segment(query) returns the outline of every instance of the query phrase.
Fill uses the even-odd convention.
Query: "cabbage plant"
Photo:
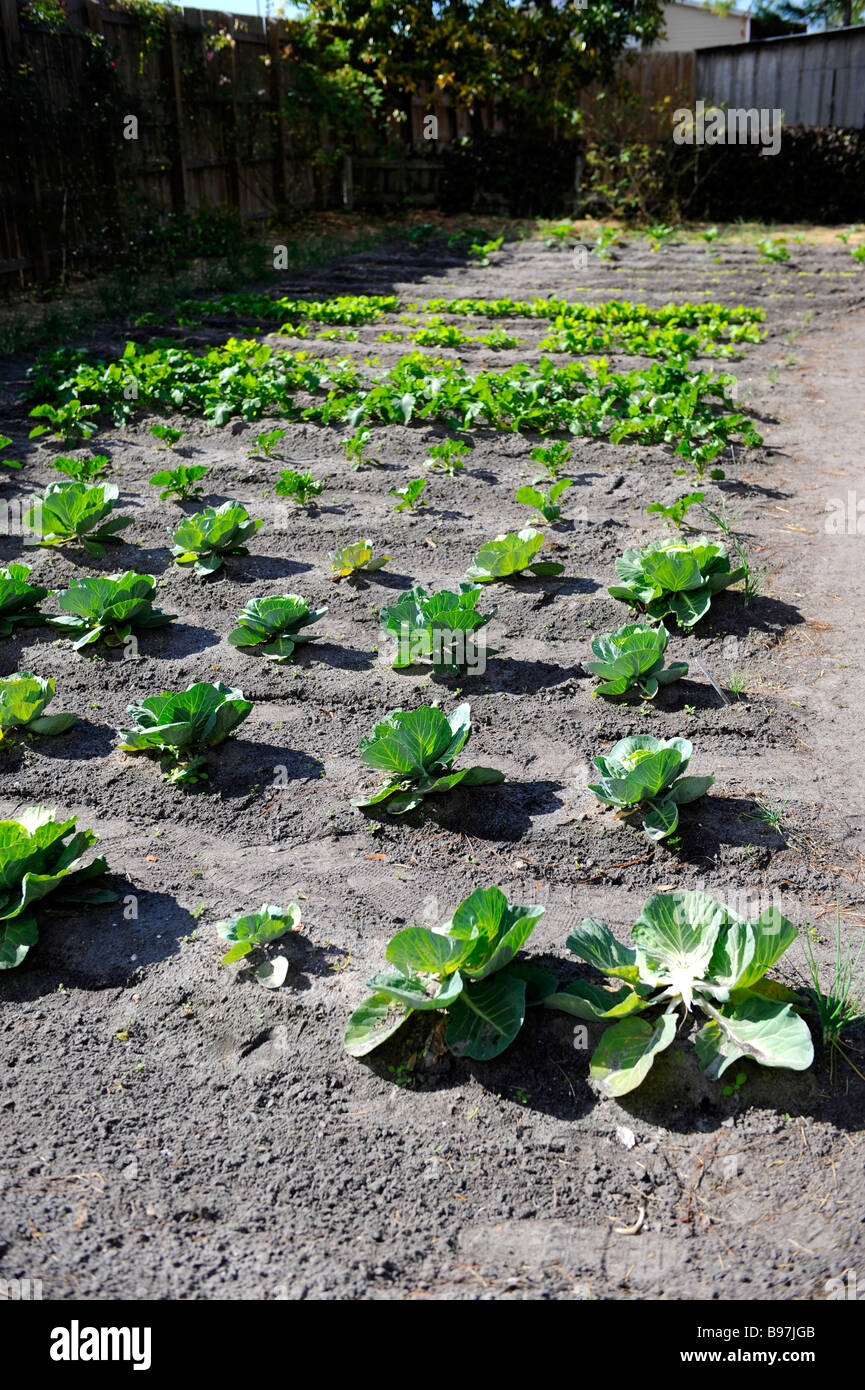
[[[94,557],[103,557],[106,543],[119,541],[118,532],[131,524],[132,518],[112,515],[119,490],[117,484],[101,484],[93,487],[79,481],[49,484],[42,498],[36,498],[29,509],[25,524],[39,539],[39,545],[56,546],[77,541]]]
[[[477,612],[477,603],[483,591],[476,585],[461,582],[458,593],[447,590],[429,594],[421,585],[400,595],[394,604],[382,607],[379,614],[381,629],[397,641],[396,659],[392,663],[393,669],[405,669],[418,662],[432,662],[434,675],[454,674],[467,665],[468,636],[479,631],[496,615],[497,607],[485,613]]]
[[[162,489],[159,494],[160,500],[168,500],[173,497],[181,502],[191,496],[202,496],[205,488],[199,482],[211,471],[207,465],[187,465],[183,464],[171,469],[157,471],[149,480],[150,485],[158,486]]]
[[[484,1061],[500,1055],[517,1035],[523,1023],[527,1006],[540,1004],[556,991],[555,977],[531,965],[514,962],[544,912],[544,907],[511,905],[498,887],[478,888],[458,906],[451,919],[435,929],[409,926],[392,937],[384,953],[391,968],[367,981],[371,993],[350,1018],[345,1037],[346,1050],[354,1057],[365,1056],[394,1034],[415,1011],[442,1011],[446,1017],[444,1040],[453,1055]]]
[[[563,572],[564,566],[556,562],[532,560],[545,542],[545,535],[531,528],[526,528],[518,532],[505,533],[482,546],[466,573],[467,578],[478,584],[505,578],[517,573],[527,570],[539,577],[557,575]]]
[[[13,728],[32,734],[56,735],[63,732],[75,724],[77,716],[71,713],[43,714],[55,693],[55,682],[53,678],[43,679],[26,672],[19,672],[0,680],[0,743]]]
[[[583,662],[584,666],[602,681],[593,692],[594,696],[616,696],[639,695],[647,699],[654,699],[660,686],[671,683],[688,675],[687,663],[677,662],[665,668],[664,661],[669,635],[663,624],[657,627],[641,624],[623,625],[617,632],[599,635],[591,642],[591,649],[597,660]]]
[[[620,944],[602,921],[587,919],[567,940],[568,948],[604,975],[622,982],[614,991],[596,982],[576,980],[544,1000],[546,1006],[592,1022],[610,1022],[590,1062],[590,1074],[604,1094],[618,1097],[636,1088],[649,1072],[658,1053],[669,1046],[696,1007],[707,1019],[694,1036],[698,1062],[705,1076],[717,1081],[729,1066],[747,1056],[762,1065],[804,1070],[813,1061],[813,1043],[807,1026],[794,1010],[798,996],[782,985],[763,977],[797,937],[797,929],[772,906],[755,921],[748,922],[704,892],[694,890],[654,894],[645,904],[631,934],[633,948]],[[636,1017],[651,1012],[651,1019]]]
[[[81,578],[72,582],[67,590],[59,594],[58,602],[63,614],[48,618],[49,623],[68,632],[74,638],[73,649],[79,650],[102,639],[109,646],[120,646],[127,640],[133,628],[154,628],[173,622],[176,616],[153,608],[153,597],[157,583],[155,577],[128,571],[122,574]]]
[[[329,611],[327,606],[312,611],[305,599],[298,595],[285,595],[275,597],[250,599],[238,617],[238,627],[229,634],[228,643],[239,648],[255,648],[270,661],[282,662],[289,658],[297,645],[318,640],[318,634],[307,633],[301,630],[319,620]]]
[[[264,903],[260,909],[252,913],[235,915],[230,920],[216,923],[217,934],[229,943],[229,949],[223,957],[221,963],[228,964],[241,960],[253,952],[264,956],[254,971],[255,978],[268,988],[277,988],[284,983],[289,967],[288,959],[282,955],[268,956],[267,949],[271,943],[291,932],[298,930],[301,924],[301,909],[296,903],[289,904],[287,909]]]
[[[129,705],[126,711],[134,720],[134,727],[119,730],[120,748],[129,753],[143,752],[161,757],[164,778],[172,784],[189,784],[208,778],[206,751],[224,741],[248,716],[253,708],[252,703],[244,699],[242,691],[219,683],[193,683],[183,692],[167,692],[147,698],[137,705]]]
[[[392,557],[388,555],[374,557],[372,540],[367,539],[357,542],[351,543],[329,554],[332,572],[331,577],[335,580],[352,576],[356,571],[372,572],[382,568]]]
[[[226,555],[247,555],[248,551],[246,543],[264,523],[260,520],[252,521],[245,508],[237,502],[228,501],[216,508],[207,508],[184,519],[173,533],[172,553],[178,564],[194,564],[195,573],[201,576],[212,574],[222,566]]]
[[[365,807],[387,801],[387,812],[401,814],[416,808],[424,797],[449,791],[459,784],[470,786],[497,784],[504,781],[504,773],[480,765],[453,772],[452,763],[471,738],[470,706],[466,703],[458,706],[448,718],[436,705],[422,706],[411,711],[397,710],[388,714],[360,744],[360,757],[368,766],[386,774],[388,781],[372,795],[353,799],[352,806]]]
[[[614,562],[617,573],[624,583],[610,587],[608,591],[612,596],[646,611],[651,618],[661,620],[671,613],[681,628],[693,627],[709,610],[713,595],[747,576],[747,569],[743,566],[732,571],[728,553],[724,545],[702,536],[691,542],[675,537],[661,537],[641,549],[629,549]]]
[[[657,841],[673,833],[678,823],[678,806],[701,798],[715,781],[714,776],[684,776],[692,754],[692,744],[680,736],[665,741],[646,735],[628,737],[618,741],[607,755],[595,757],[594,762],[601,774],[601,781],[588,787],[599,800],[614,807],[624,816],[643,811],[643,828],[649,839]]]
[[[75,832],[75,816],[63,822],[55,819],[55,811],[41,806],[31,806],[13,819],[0,821],[0,969],[10,969],[19,965],[38,938],[38,924],[44,908],[56,909],[116,901],[118,894],[106,888],[101,880],[108,867],[102,856],[83,866],[84,854],[99,839],[92,830]]]
[[[45,624],[48,618],[39,611],[40,602],[49,595],[49,590],[40,586],[31,586],[28,582],[31,568],[19,563],[11,563],[5,568],[0,568],[0,637],[10,636],[16,624],[35,626]]]

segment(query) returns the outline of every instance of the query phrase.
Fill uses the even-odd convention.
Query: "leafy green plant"
[[[445,1015],[444,1041],[453,1055],[483,1061],[499,1056],[515,1038],[523,1024],[527,1006],[539,1005],[556,990],[555,977],[533,965],[515,961],[544,912],[544,907],[511,905],[499,887],[478,888],[457,907],[451,919],[438,928],[408,927],[391,938],[384,955],[392,968],[373,977],[366,983],[372,992],[350,1018],[345,1037],[345,1048],[354,1058],[366,1056],[399,1029],[415,1011],[442,1011]]]
[[[202,576],[212,574],[222,566],[226,555],[248,555],[247,543],[264,522],[251,520],[245,508],[237,502],[227,501],[217,508],[209,508],[186,517],[173,533],[172,553],[178,564],[194,563],[195,574]]]
[[[0,970],[18,967],[38,939],[39,923],[44,909],[68,908],[116,901],[118,895],[99,882],[107,870],[106,860],[100,856],[84,867],[83,862],[85,852],[99,840],[92,830],[73,833],[76,823],[75,816],[63,822],[55,819],[55,810],[32,805],[15,818],[0,822],[3,869],[0,885]]]
[[[366,465],[375,466],[380,466],[382,460],[366,452],[372,437],[371,430],[362,427],[351,437],[343,441],[344,452],[347,459],[352,460],[352,468],[355,472]]]
[[[282,471],[275,486],[275,493],[280,496],[289,497],[297,506],[308,507],[315,505],[315,499],[321,495],[324,489],[324,481],[314,479],[311,471],[304,472],[288,469]]]
[[[745,577],[746,571],[743,567],[731,570],[729,556],[725,546],[701,536],[693,542],[663,537],[640,549],[628,549],[614,564],[622,584],[609,587],[610,595],[645,610],[652,619],[661,620],[671,613],[681,628],[692,628],[709,610],[714,595]]]
[[[835,951],[827,988],[823,986],[810,934],[803,932],[807,959],[808,984],[806,993],[816,1014],[823,1044],[830,1048],[830,1077],[834,1081],[837,1069],[837,1060],[840,1056],[861,1078],[862,1074],[855,1066],[841,1041],[847,1032],[865,1019],[865,966],[860,967],[865,949],[865,936],[857,949],[845,949],[842,937],[842,925],[840,907],[836,905],[835,938]]]
[[[699,233],[700,238],[707,242],[710,246],[715,241],[720,234],[718,226],[713,226]]]
[[[555,480],[562,469],[567,466],[572,454],[572,446],[565,441],[556,441],[549,446],[535,446],[530,452],[530,459],[535,462],[540,463],[550,477]]]
[[[85,483],[89,483],[94,479],[105,475],[109,470],[110,466],[107,456],[97,455],[81,460],[59,456],[47,464],[50,468],[61,471],[74,480]]]
[[[638,624],[627,624],[616,632],[600,635],[591,642],[591,649],[597,660],[583,662],[584,666],[597,677],[601,678],[601,682],[592,695],[613,697],[635,695],[650,699],[655,697],[660,686],[671,683],[688,675],[687,663],[677,662],[668,667],[664,667],[664,656],[668,643],[668,633],[663,624],[656,627]]]
[[[497,608],[485,613],[477,612],[477,606],[482,590],[475,585],[462,583],[458,593],[446,590],[430,594],[420,585],[400,595],[394,604],[381,607],[379,616],[382,630],[397,640],[397,656],[392,669],[406,669],[417,662],[432,661],[435,676],[454,674],[466,665],[466,635],[480,631],[495,615]]]
[[[790,253],[782,243],[773,243],[768,237],[755,244],[759,254],[759,263],[777,263],[790,261]]]
[[[532,557],[537,553],[546,540],[543,534],[529,527],[516,533],[504,533],[481,547],[466,573],[467,578],[479,584],[505,578],[527,570],[539,577],[558,575],[563,572],[564,566],[558,562],[534,561]]]
[[[52,678],[45,680],[23,671],[0,680],[0,744],[12,729],[17,729],[30,734],[56,735],[65,731],[76,722],[77,716],[71,713],[44,715],[44,710],[54,697],[56,684]]]
[[[604,975],[624,982],[615,990],[581,979],[545,999],[544,1005],[592,1022],[610,1022],[590,1062],[590,1075],[604,1094],[617,1098],[633,1090],[645,1079],[658,1053],[669,1046],[696,1006],[708,1019],[694,1037],[699,1067],[710,1080],[718,1080],[729,1066],[748,1056],[762,1065],[804,1070],[813,1062],[813,1044],[806,1023],[793,1011],[798,997],[782,985],[763,977],[797,937],[796,928],[774,908],[766,909],[756,921],[747,922],[700,890],[653,894],[645,904],[631,934],[633,948],[618,943],[604,922],[588,919],[567,939],[568,948]],[[651,1022],[634,1016],[666,1006]]]
[[[572,486],[573,480],[569,479],[561,479],[550,488],[548,493],[541,491],[533,486],[521,486],[514,495],[517,503],[534,507],[545,521],[551,523],[560,519],[563,510],[558,504],[558,499],[566,489]]]
[[[312,611],[306,600],[298,595],[289,595],[250,599],[237,617],[238,627],[229,634],[228,641],[232,646],[240,648],[260,647],[260,654],[272,661],[282,662],[289,658],[297,645],[318,640],[318,634],[309,634],[301,630],[324,617],[329,610],[327,606]]]
[[[436,471],[440,471],[452,476],[465,468],[465,456],[471,452],[471,445],[461,440],[447,439],[438,444],[429,445],[428,455],[424,462],[424,466]]]
[[[420,707],[411,711],[397,710],[388,714],[360,744],[360,759],[369,766],[388,775],[389,780],[374,794],[353,799],[352,806],[365,807],[388,801],[387,810],[393,814],[402,814],[416,808],[424,797],[444,793],[461,784],[467,787],[502,783],[505,774],[479,765],[453,773],[451,764],[471,739],[470,705],[459,705],[448,718],[436,705]]]
[[[205,489],[197,483],[211,471],[206,465],[187,465],[183,464],[169,470],[160,470],[149,479],[150,485],[159,486],[163,489],[159,495],[161,500],[167,500],[173,496],[180,502],[191,496],[201,496]]]
[[[255,438],[254,443],[255,447],[249,454],[262,454],[269,459],[288,431],[282,428],[275,428],[271,430],[259,433]]]
[[[490,266],[490,255],[499,250],[505,241],[503,236],[496,239],[487,241],[483,243],[472,243],[469,247],[469,253],[475,260],[476,264],[483,267]]]
[[[672,239],[676,233],[676,227],[663,223],[656,223],[647,228],[646,238],[652,251],[657,252],[661,246]]]
[[[850,254],[859,265],[865,264],[865,243],[855,248],[850,248]]]
[[[403,487],[390,489],[390,495],[402,499],[395,504],[393,511],[400,511],[407,510],[414,511],[416,507],[422,507],[428,505],[427,500],[420,497],[421,492],[426,488],[426,479],[411,480]]]
[[[14,469],[21,469],[23,465],[20,461],[5,457],[0,458],[0,465]],[[10,437],[0,434],[0,453],[10,445],[13,441]]]
[[[159,443],[159,447],[168,448],[173,448],[180,440],[183,436],[183,431],[160,423],[151,427],[149,432]]]
[[[19,563],[10,563],[7,568],[0,568],[0,637],[10,636],[16,624],[27,626],[38,626],[46,623],[48,618],[39,611],[40,604],[50,591],[42,586],[32,586],[27,582],[31,571],[29,567]]]
[[[618,741],[607,754],[596,757],[593,762],[601,774],[601,781],[588,787],[600,801],[615,808],[622,817],[643,812],[643,829],[650,840],[658,841],[672,834],[677,828],[679,816],[678,807],[702,797],[714,783],[714,776],[684,776],[692,754],[692,744],[679,736],[664,741],[648,735],[627,737]]]
[[[206,750],[223,742],[249,715],[253,707],[240,690],[217,683],[192,683],[184,692],[164,692],[127,707],[126,713],[133,718],[134,727],[119,730],[120,748],[127,753],[143,752],[161,757],[164,778],[171,784],[186,784],[206,780],[208,776]]]
[[[361,571],[368,573],[382,568],[392,557],[388,555],[373,557],[373,541],[366,539],[365,540],[349,544],[329,554],[332,572],[331,577],[335,580],[351,576],[355,573]]]
[[[599,229],[590,254],[597,255],[599,259],[606,260],[614,259],[614,247],[619,243],[619,233],[614,227],[604,227]]]
[[[288,973],[289,963],[284,955],[271,956],[266,952],[270,944],[291,932],[299,930],[301,923],[301,908],[295,903],[289,904],[287,909],[264,903],[258,911],[246,915],[239,914],[228,920],[216,924],[216,931],[221,938],[230,943],[230,948],[222,958],[221,964],[229,964],[243,959],[254,952],[265,956],[253,972],[258,982],[269,988],[277,988],[283,984]]]
[[[29,438],[36,438],[51,432],[67,445],[83,438],[90,438],[97,432],[97,426],[92,417],[98,414],[98,406],[94,404],[86,405],[77,399],[72,399],[57,405],[47,403],[40,404],[30,411],[31,418],[46,419],[49,423],[45,425],[38,425],[29,431]]]
[[[132,518],[112,515],[119,490],[116,484],[89,485],[82,483],[71,482],[49,484],[43,497],[35,499],[27,515],[26,524],[39,538],[38,545],[55,546],[77,542],[93,557],[103,557],[106,543],[118,542],[120,538],[117,533],[132,523]]]
[[[680,532],[684,525],[691,525],[685,521],[687,513],[693,506],[703,502],[705,496],[704,492],[693,492],[678,499],[674,503],[667,505],[657,502],[652,503],[645,508],[648,514],[656,513],[664,517],[665,522],[672,522]]]
[[[60,628],[74,637],[73,649],[78,650],[102,640],[109,646],[122,646],[134,628],[154,628],[174,622],[176,616],[153,608],[153,599],[157,584],[155,577],[128,571],[122,574],[81,578],[71,582],[69,588],[58,596],[58,603],[63,613],[48,619],[50,625]]]

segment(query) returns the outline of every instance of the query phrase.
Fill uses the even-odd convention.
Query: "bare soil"
[[[482,1065],[434,1055],[422,1023],[359,1064],[341,1050],[345,1024],[400,925],[443,920],[474,886],[498,883],[512,900],[546,905],[531,951],[566,976],[578,971],[563,942],[583,916],[602,917],[624,937],[648,893],[667,886],[701,886],[736,906],[775,900],[830,956],[837,898],[846,943],[857,946],[863,926],[863,540],[853,531],[828,532],[826,503],[863,495],[865,282],[840,247],[798,246],[790,264],[765,266],[746,248],[628,246],[615,261],[576,271],[568,254],[528,242],[509,244],[489,268],[390,247],[284,281],[286,294],[390,293],[407,303],[433,296],[696,299],[764,305],[768,339],[730,367],[765,436],[765,448],[726,456],[727,482],[706,485],[708,503],[726,502],[765,585],[747,606],[738,590],[721,595],[693,636],[673,634],[669,656],[691,662],[689,678],[663,690],[647,712],[591,699],[589,640],[628,618],[607,592],[615,556],[658,531],[644,507],[687,491],[668,450],[575,440],[564,523],[546,530],[564,577],[490,585],[492,655],[484,674],[448,681],[390,670],[376,610],[413,583],[455,587],[482,541],[531,520],[513,500],[537,437],[478,429],[465,476],[430,479],[423,513],[394,515],[389,489],[419,475],[435,426],[377,429],[378,468],[352,472],[340,446],[346,430],[291,423],[278,462],[249,458],[260,424],[214,428],[184,417],[178,457],[211,465],[209,504],[235,497],[265,521],[250,550],[206,582],[171,564],[169,531],[184,509],[159,501],[146,479],[168,461],[139,417],[127,431],[102,430],[89,451],[109,453],[133,527],[102,563],[0,541],[2,562],[23,557],[54,590],[78,574],[134,568],[160,576],[159,604],[179,621],[141,637],[139,657],[78,655],[46,629],[28,629],[0,646],[3,675],[21,669],[57,677],[56,706],[82,715],[70,732],[4,753],[0,813],[45,801],[98,830],[120,894],[135,896],[137,920],[109,907],[51,922],[22,968],[0,979],[0,1113],[2,1117],[0,1274],[42,1279],[45,1298],[821,1299],[829,1279],[863,1264],[865,1082],[845,1064],[831,1085],[825,1048],[805,1074],[743,1066],[748,1081],[732,1097],[701,1077],[688,1040],[661,1055],[644,1087],[617,1103],[595,1094],[571,1019],[536,1009],[505,1056]],[[470,699],[476,731],[467,754],[506,773],[503,786],[453,794],[399,819],[351,809],[350,796],[376,782],[357,758],[358,740],[386,710],[438,698],[445,709]],[[211,782],[185,792],[165,785],[155,764],[115,749],[128,702],[206,678],[240,686],[256,706],[237,737],[212,756]],[[692,739],[694,772],[716,774],[710,795],[683,812],[679,847],[655,846],[598,807],[586,786],[591,758],[631,731]],[[281,991],[264,991],[242,967],[222,967],[214,922],[265,902],[302,904],[303,930],[291,939],[292,974]],[[224,640],[249,597],[290,592],[330,605],[321,638],[280,669],[234,649]],[[26,469],[2,481],[5,498],[55,481],[14,397],[24,363],[9,373],[0,419]],[[385,571],[338,587],[329,579],[327,552],[364,536],[393,557]],[[276,472],[303,464],[328,481],[321,507],[308,515],[272,494]],[[545,325],[521,319],[488,321],[527,340],[518,351],[460,350],[469,366],[534,359]],[[381,323],[320,350],[395,360],[413,344],[377,344]],[[800,985],[805,955],[797,943],[781,964],[781,978]],[[181,330],[188,342],[221,341],[225,329]],[[782,809],[780,828],[761,820],[757,801]],[[863,1031],[850,1037],[850,1056],[863,1070]],[[696,662],[729,694],[724,706]]]

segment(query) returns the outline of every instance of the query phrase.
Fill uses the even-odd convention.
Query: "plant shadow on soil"
[[[534,694],[540,690],[557,686],[579,679],[585,679],[587,674],[579,662],[566,667],[551,661],[529,661],[497,656],[489,652],[490,663],[483,672],[441,676],[431,675],[432,682],[450,690],[453,685],[470,689],[469,681],[483,682],[492,691],[516,692]]]
[[[466,789],[457,787],[442,796],[426,798],[420,807],[399,817],[408,827],[417,828],[426,821],[436,824],[442,829],[486,840],[519,841],[532,826],[532,817],[559,809],[563,804],[556,794],[564,785],[556,781],[521,782],[508,780],[504,783]],[[393,817],[388,814],[384,803],[360,809],[365,820],[388,826],[393,826]]]
[[[611,1101],[595,1092],[588,1079],[588,1062],[605,1029],[542,1007],[529,1007],[520,1034],[501,1056],[482,1062],[458,1058],[447,1052],[434,1058],[427,1049],[442,1015],[430,1012],[410,1018],[403,1028],[360,1062],[381,1079],[405,1087],[408,1083],[399,1077],[411,1076],[411,1088],[421,1092],[459,1091],[469,1079],[490,1093],[511,1099],[517,1096],[526,1114],[573,1122],[595,1110],[606,1110]],[[772,1111],[789,1125],[809,1116],[855,1132],[861,1129],[862,1086],[856,1085],[851,1094],[830,1087],[825,1049],[815,1046],[815,1066],[801,1072],[760,1066],[753,1058],[742,1058],[718,1081],[709,1081],[698,1068],[690,1025],[680,1029],[673,1046],[658,1055],[647,1077],[636,1090],[616,1099],[616,1106],[641,1124],[688,1136],[698,1132],[715,1133],[729,1128],[729,1120],[749,1109]],[[588,975],[563,963],[561,958],[545,955],[527,957],[532,963],[555,972],[562,981]],[[722,1090],[741,1071],[748,1077],[743,1089],[727,1097]],[[607,1110],[606,1123],[617,1123]]]
[[[170,894],[142,889],[135,883],[109,874],[106,885],[119,894],[117,902],[95,905],[77,912],[66,908],[61,916],[47,910],[39,920],[39,941],[27,957],[33,967],[4,981],[4,1001],[31,1002],[58,991],[58,982],[93,992],[131,986],[144,968],[175,956],[196,927],[196,918]],[[136,920],[126,920],[123,913],[128,897],[135,897]]]

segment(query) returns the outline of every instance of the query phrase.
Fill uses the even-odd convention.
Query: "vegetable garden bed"
[[[823,395],[853,416],[863,293],[840,250],[802,248],[788,265],[759,263],[754,252],[667,245],[576,270],[566,253],[529,242],[505,246],[489,263],[414,277],[396,249],[286,282],[280,298],[233,296],[23,366],[4,397],[5,452],[24,466],[0,474],[9,530],[0,554],[48,596],[10,601],[1,672],[54,680],[55,707],[2,729],[3,815],[43,802],[98,836],[117,901],[39,915],[39,937],[0,979],[5,1064],[0,1100],[19,1132],[4,1161],[3,1272],[42,1278],[46,1297],[814,1297],[861,1253],[863,1036],[851,1029],[839,1059],[807,1008],[808,950],[830,955],[836,919],[845,951],[862,939],[861,779],[851,769],[849,700],[861,698],[863,652],[833,636],[833,604],[857,593],[856,537],[826,531],[823,488],[856,486],[840,415],[822,421],[803,405],[799,369],[831,351]],[[651,934],[686,889],[730,907],[723,925],[705,898],[684,900],[695,937],[687,979]],[[413,763],[393,734],[402,727],[425,745]],[[62,709],[78,719],[42,738],[37,729]],[[610,924],[603,953],[583,919]],[[484,951],[464,946],[489,918]],[[442,628],[472,642],[435,646]],[[693,1048],[691,1002],[704,1005]],[[394,650],[403,625],[415,648]],[[80,581],[115,575],[120,588]]]

